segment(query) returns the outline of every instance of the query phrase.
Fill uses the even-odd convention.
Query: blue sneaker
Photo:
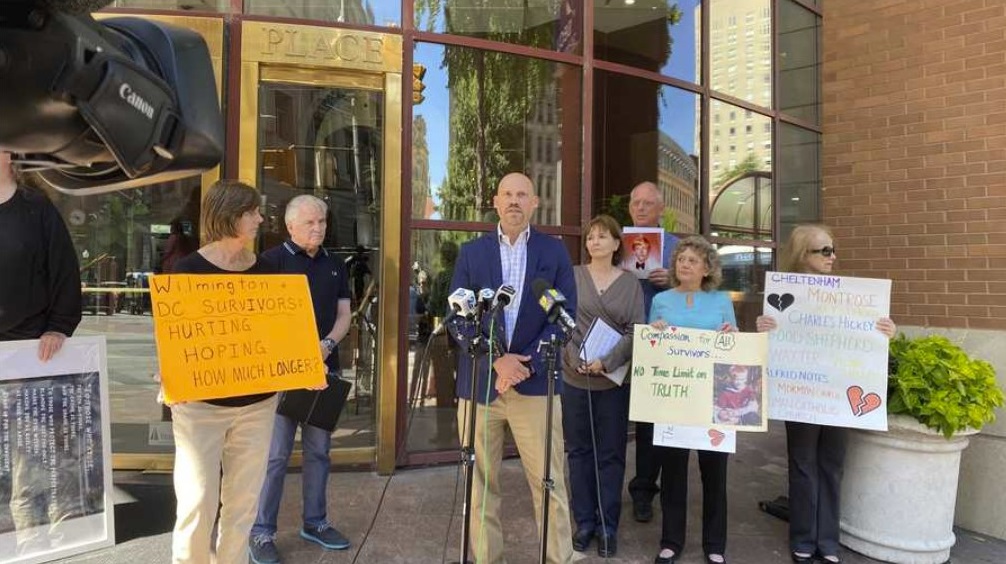
[[[306,526],[300,530],[300,536],[304,539],[316,543],[329,550],[343,550],[350,547],[350,542],[345,536],[336,529],[327,524],[319,526]]]
[[[252,537],[249,542],[249,557],[253,564],[280,564],[281,561],[279,553],[271,536],[262,534]]]

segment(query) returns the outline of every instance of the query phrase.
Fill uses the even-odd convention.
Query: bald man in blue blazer
[[[510,305],[494,316],[486,315],[481,330],[504,348],[491,359],[485,353],[476,360],[476,396],[475,462],[471,520],[471,540],[477,563],[496,564],[504,562],[504,544],[500,516],[501,494],[499,475],[506,426],[512,431],[531,490],[539,532],[541,528],[542,484],[544,466],[547,378],[544,357],[538,350],[538,343],[561,331],[555,324],[549,323],[531,288],[536,285],[556,289],[566,297],[565,310],[575,316],[576,287],[570,257],[562,241],[530,227],[530,219],[539,202],[530,179],[521,173],[509,173],[500,182],[493,202],[500,219],[497,229],[461,246],[450,289],[466,288],[477,292],[483,288],[497,289],[506,283],[517,291]],[[559,377],[553,404],[551,443],[551,476],[555,484],[549,503],[547,562],[565,564],[573,560],[567,489],[565,485],[561,404],[559,394],[562,382]],[[466,349],[460,350],[456,390],[459,398],[458,423],[462,445],[467,443],[466,423],[471,389],[471,360]]]

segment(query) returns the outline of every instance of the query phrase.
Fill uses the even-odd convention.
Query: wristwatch
[[[336,346],[336,342],[332,339],[327,337],[321,340],[321,345],[327,349],[330,352],[334,350]]]

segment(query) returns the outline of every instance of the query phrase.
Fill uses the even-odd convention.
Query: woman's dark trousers
[[[681,554],[685,541],[688,500],[688,467],[690,450],[666,447],[655,447],[661,462],[662,480],[660,497],[663,516],[661,547],[671,549],[677,554]],[[707,451],[698,451],[698,457],[703,489],[702,541],[704,554],[725,554],[727,523],[727,453]]]
[[[593,530],[599,537],[603,532],[613,537],[617,532],[620,517],[622,486],[625,474],[629,392],[628,386],[592,392],[564,383],[562,394],[563,425],[569,468],[572,512],[577,530]],[[591,421],[593,421],[597,458],[597,473],[594,458],[595,446],[591,436]],[[602,514],[604,522],[603,530],[601,520]],[[588,397],[591,404],[588,408]]]
[[[789,477],[790,537],[790,549],[795,552],[812,553],[818,550],[824,555],[837,555],[839,550],[839,513],[840,492],[846,447],[846,428],[791,422],[786,422]]]

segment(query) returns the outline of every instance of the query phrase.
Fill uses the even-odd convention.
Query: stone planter
[[[841,498],[841,543],[854,551],[887,562],[913,564],[941,564],[948,561],[950,550],[956,541],[953,526],[961,453],[977,430],[960,433],[949,439],[906,416],[889,416],[889,432],[850,430]]]

